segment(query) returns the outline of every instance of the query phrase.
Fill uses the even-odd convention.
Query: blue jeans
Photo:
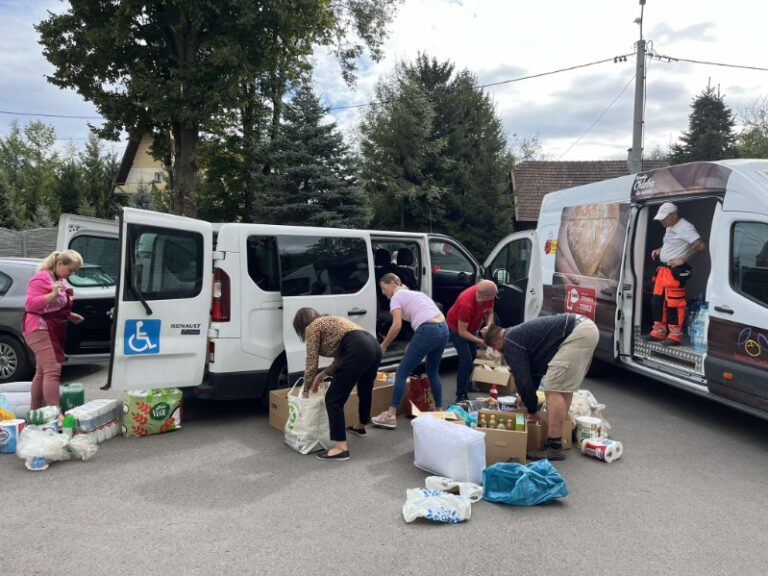
[[[432,393],[437,407],[442,407],[442,385],[439,375],[439,366],[444,349],[447,344],[449,330],[445,322],[439,323],[425,323],[419,326],[410,341],[405,354],[396,371],[394,388],[391,405],[395,408],[399,407],[405,391],[407,378],[426,356],[426,369]]]
[[[456,332],[450,329],[450,338],[455,347],[458,356],[457,377],[457,388],[456,392],[457,396],[466,395],[468,392],[470,379],[477,350],[477,344],[467,340],[462,337]]]

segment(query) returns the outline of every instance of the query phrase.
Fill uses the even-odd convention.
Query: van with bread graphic
[[[732,160],[678,165],[553,192],[543,197],[536,230],[512,234],[497,245],[485,262],[485,275],[500,285],[496,319],[503,327],[539,316],[563,312],[578,313],[594,319],[601,332],[595,357],[766,418],[768,414],[768,160]]]

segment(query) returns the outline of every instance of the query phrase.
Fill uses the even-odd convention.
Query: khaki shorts
[[[549,363],[547,371],[544,377],[544,392],[552,392],[571,393],[578,390],[590,366],[599,337],[599,331],[594,322],[588,319],[584,319],[577,324],[572,332],[563,342],[555,355]]]

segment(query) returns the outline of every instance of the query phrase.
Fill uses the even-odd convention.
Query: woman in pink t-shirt
[[[393,319],[392,326],[381,345],[382,352],[386,352],[388,347],[400,332],[403,320],[410,322],[414,332],[405,354],[396,371],[392,401],[388,409],[370,420],[374,426],[390,429],[396,429],[396,413],[405,391],[407,378],[416,367],[426,358],[426,370],[436,406],[440,407],[442,403],[442,386],[438,371],[443,352],[448,340],[448,328],[445,318],[431,298],[424,293],[406,288],[398,276],[388,272],[381,278],[379,285],[382,292],[390,301],[390,309]]]
[[[72,249],[62,252],[54,251],[41,264],[37,273],[30,279],[27,289],[25,307],[22,323],[22,333],[29,347],[35,355],[36,369],[31,388],[31,408],[35,409],[49,405],[60,405],[60,383],[61,365],[65,358],[64,347],[68,322],[79,324],[84,318],[78,314],[71,312],[73,291],[67,282],[68,278],[79,269],[83,261],[81,255]]]

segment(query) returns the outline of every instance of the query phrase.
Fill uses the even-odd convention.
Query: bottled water
[[[706,352],[707,348],[708,308],[706,302],[700,306],[692,325],[693,331],[691,340],[693,349],[698,352]]]

